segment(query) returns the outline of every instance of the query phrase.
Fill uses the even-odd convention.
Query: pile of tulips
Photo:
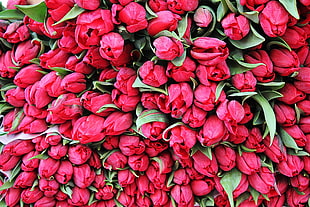
[[[310,205],[310,53],[309,45],[310,29],[310,0],[207,0],[46,0],[33,5],[24,0],[8,0],[8,6],[0,11],[0,111],[1,115],[0,152],[0,205],[12,207],[45,207],[82,206],[103,207],[122,206],[189,207],[193,206],[280,207],[284,206],[299,207]]]

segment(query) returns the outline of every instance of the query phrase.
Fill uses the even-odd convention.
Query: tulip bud
[[[21,194],[21,199],[24,203],[29,204],[34,203],[40,199],[43,195],[43,192],[37,187],[33,188],[32,190],[32,188],[28,188],[24,190],[23,191]]]
[[[5,203],[8,207],[12,207],[16,205],[19,201],[21,197],[22,189],[20,188],[9,188],[5,196]]]
[[[132,169],[136,171],[142,171],[140,172],[146,171],[149,165],[149,158],[146,154],[142,153],[143,154],[136,155],[132,155],[128,157],[128,164],[130,167]]]
[[[309,186],[310,182],[310,180],[309,175],[301,173],[297,175],[291,178],[290,177],[290,182],[292,186],[296,188],[301,192],[306,191]]]
[[[225,140],[228,136],[227,130],[225,126],[223,121],[221,121],[216,115],[212,115],[208,117],[203,126],[202,131],[201,129],[197,138],[203,145],[207,146],[210,146],[221,141],[221,140]]]
[[[18,88],[13,88],[6,91],[5,96],[5,100],[10,104],[15,107],[23,107],[26,102],[25,100],[25,96],[24,89],[17,87]]]
[[[90,197],[90,193],[88,189],[86,188],[80,188],[76,186],[72,188],[72,194],[71,198],[68,199],[68,203],[74,206],[80,206],[87,205],[88,202]]]
[[[233,168],[235,167],[236,163],[236,152],[231,148],[224,145],[220,145],[216,147],[214,153],[220,168],[225,171],[229,171]]]
[[[100,47],[99,51],[101,56],[106,59],[109,60],[117,59],[122,54],[124,45],[124,40],[122,36],[118,33],[112,32],[105,34],[101,37],[100,43]]]
[[[274,109],[276,117],[277,122],[281,124],[283,126],[293,126],[296,122],[296,115],[295,110],[291,107],[285,104],[279,103],[274,105]]]
[[[218,165],[216,160],[214,154],[212,154],[212,159],[209,159],[205,154],[200,151],[197,151],[192,157],[194,161],[194,168],[200,173],[209,177],[215,177],[218,171]]]
[[[4,171],[8,171],[13,169],[17,164],[20,160],[20,157],[11,155],[11,153],[7,152],[2,152],[0,155],[0,169]]]
[[[130,113],[124,113],[117,111],[109,115],[104,122],[103,127],[103,128],[105,131],[106,135],[119,135],[126,131],[131,127],[132,123],[132,114]]]
[[[154,193],[150,195],[150,197],[152,201],[154,206],[164,206],[167,202],[168,204],[168,198],[169,200],[167,193],[165,191],[158,189],[156,189]]]
[[[270,36],[271,37],[275,37],[284,35],[286,30],[289,17],[288,13],[285,9],[279,2],[275,1],[269,1],[266,5],[264,9],[262,11],[259,16],[260,22],[260,24],[264,31],[266,35]]]
[[[256,79],[251,71],[246,71],[246,72],[238,74],[235,74],[232,78],[232,83],[234,87],[235,87],[242,92],[248,92],[255,91],[256,89],[256,87],[257,79]]]
[[[44,196],[42,197],[37,201],[36,202],[34,205],[34,207],[42,207],[40,206],[49,207],[55,207],[56,203],[56,199],[55,201],[54,197],[48,197]]]
[[[282,76],[288,76],[295,72],[299,70],[300,61],[297,55],[294,51],[290,51],[287,49],[282,48],[280,49],[272,49],[269,53],[271,61],[272,60],[274,68],[272,68]]]
[[[240,40],[244,38],[249,32],[250,30],[250,26],[249,21],[246,17],[242,15],[236,16],[236,13],[229,13],[221,22],[223,29],[224,27],[224,32],[230,39],[235,40]]]
[[[104,168],[109,169],[118,170],[116,169],[124,168],[126,166],[127,162],[128,161],[126,156],[119,151],[115,151],[107,158],[104,164]]]
[[[192,180],[190,183],[190,185],[194,195],[197,196],[204,196],[210,193],[214,188],[215,184],[213,180],[208,178],[204,178],[206,179]]]
[[[265,152],[264,152],[269,159],[276,163],[278,163],[287,159],[287,154],[285,146],[284,147],[278,136],[275,136],[272,143],[270,143],[270,136],[266,136],[263,140],[263,142],[266,148]]]
[[[258,172],[253,173],[253,174],[248,176],[248,179],[249,183],[254,189],[263,194],[267,194],[268,193],[274,188],[275,180],[274,173],[273,173],[266,167],[261,167]]]
[[[14,183],[13,187],[16,188],[24,188],[31,187],[36,179],[37,179],[37,173],[35,171],[32,171],[28,172],[21,172],[17,177]]]
[[[42,71],[42,69],[38,66],[34,64],[32,64],[22,68],[16,75],[13,80],[14,84],[22,88],[25,88],[33,84],[41,79],[44,75],[38,71]],[[30,77],[29,74],[32,74]]]
[[[190,206],[194,205],[194,198],[193,193],[191,189],[190,185],[175,185],[171,190],[171,195],[172,197],[179,206]]]
[[[51,146],[48,151],[48,155],[54,159],[59,160],[63,157],[65,157],[67,155],[68,147],[67,145],[57,144],[59,145]]]
[[[93,169],[92,170],[88,164],[82,164],[84,165],[74,166],[73,169],[73,180],[76,186],[80,187],[81,188],[86,188],[92,184],[92,183],[95,179],[95,173]]]
[[[295,104],[296,103],[305,99],[306,97],[305,93],[304,93],[296,88],[293,84],[289,83],[286,83],[284,87],[279,90],[279,92],[284,96],[277,99],[289,105]]]
[[[65,76],[62,81],[61,83],[61,87],[62,87],[66,90],[73,93],[79,93],[86,89],[86,83],[85,76],[84,74],[75,72]]]
[[[208,27],[212,21],[213,19],[213,17],[211,13],[207,8],[199,7],[195,12],[194,16],[193,18],[197,26],[202,27]]]
[[[155,48],[155,53],[158,58],[165,60],[172,60],[182,55],[184,51],[183,44],[182,45],[181,41],[177,40],[174,38],[170,38],[166,36],[161,36],[154,40],[153,44]]]
[[[78,140],[83,144],[85,144],[91,142],[101,141],[104,138],[105,134],[103,131],[105,119],[96,115],[92,114],[88,116],[84,116],[80,118],[75,122],[73,126],[72,135],[73,139]]]
[[[168,81],[168,79],[165,73],[166,69],[162,66],[160,65],[156,65],[151,61],[146,61],[139,69],[139,75],[141,78],[143,83],[155,87],[159,87],[164,84]]]
[[[111,95],[107,93],[103,94],[102,94],[98,92],[91,91],[87,91],[82,95],[81,99],[84,108],[99,116],[103,116],[104,117],[108,115],[116,109],[112,108],[106,108],[106,109],[102,111],[101,108],[103,106],[107,104],[112,104],[112,99]],[[100,110],[102,112],[98,113],[99,109]]]
[[[253,152],[242,152],[242,155],[237,154],[236,159],[236,165],[239,170],[243,173],[249,175],[258,172],[261,167],[261,162],[259,157]]]
[[[38,170],[40,177],[47,179],[48,179],[56,173],[60,165],[60,160],[56,160],[52,158],[48,158],[46,159],[42,159],[40,162]]]
[[[47,180],[43,178],[42,177],[39,181],[39,188],[44,194],[44,196],[49,197],[54,197],[57,193],[58,192],[60,187],[59,183],[55,180]]]
[[[290,155],[288,154],[287,156],[287,160],[281,161],[278,165],[278,169],[280,173],[288,177],[292,177],[297,175],[303,170],[304,166],[304,164],[300,157],[294,155]]]
[[[54,176],[58,183],[64,184],[68,183],[71,179],[73,174],[73,168],[72,163],[66,160],[62,160],[60,163],[59,167],[54,175]]]

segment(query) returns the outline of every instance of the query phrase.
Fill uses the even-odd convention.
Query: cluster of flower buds
[[[258,206],[277,207],[288,206],[295,207],[310,205],[310,51],[309,45],[310,29],[310,0],[235,0],[231,1],[167,0],[46,0],[33,6],[23,0],[9,0],[7,10],[0,11],[0,109],[2,125],[0,137],[1,146],[0,163],[0,203],[9,207],[26,206],[40,207],[85,206],[100,207],[111,206],[181,206],[223,206],[254,207]],[[28,139],[16,139],[26,135]]]

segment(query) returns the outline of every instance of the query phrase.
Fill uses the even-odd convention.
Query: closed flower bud
[[[228,56],[229,52],[225,42],[220,40],[216,38],[206,37],[198,37],[193,43],[193,47],[191,51],[190,52],[193,58],[197,60],[200,64],[209,66],[211,65],[215,65],[225,60]]]
[[[233,76],[232,77],[232,83],[234,87],[235,87],[242,92],[248,92],[255,91],[256,89],[256,87],[257,79],[256,79],[251,71],[246,71],[246,72],[238,74],[236,74]]]
[[[42,71],[42,69],[38,66],[34,64],[32,64],[22,68],[16,75],[14,78],[13,83],[22,88],[25,88],[29,86],[29,85],[33,85],[33,84],[41,79],[44,75],[38,71]],[[31,76],[28,75],[31,74]]]
[[[40,177],[47,179],[48,179],[56,173],[60,165],[60,160],[56,160],[52,158],[49,158],[41,160],[39,166],[38,170]]]
[[[294,155],[290,155],[288,154],[287,156],[287,160],[281,161],[278,165],[278,169],[280,173],[288,177],[292,177],[297,175],[303,170],[304,166],[304,164],[300,157]]]
[[[178,15],[168,10],[164,10],[156,12],[157,17],[150,20],[147,29],[148,33],[152,36],[154,36],[160,32],[164,30],[173,31],[177,29],[178,23],[182,18]],[[151,1],[148,3],[151,4]]]
[[[38,188],[40,187],[35,187],[32,189],[33,188],[28,188],[24,190],[23,191],[21,194],[21,199],[24,203],[29,204],[34,203],[40,199],[43,195],[43,192]]]
[[[244,38],[249,32],[250,30],[250,26],[249,21],[246,17],[242,15],[238,15],[238,16],[234,13],[229,13],[221,22],[222,27],[224,28],[224,32],[230,39],[235,40],[240,40]]]
[[[100,47],[99,51],[101,56],[106,59],[109,60],[117,59],[122,54],[124,45],[124,40],[122,37],[119,33],[111,32],[110,33],[104,34],[101,38],[100,43]]]
[[[119,135],[126,131],[131,127],[132,123],[132,114],[130,113],[124,113],[117,111],[112,113],[105,119],[103,126],[104,132],[105,130],[106,135]]]
[[[36,202],[34,205],[34,207],[42,207],[40,206],[49,207],[54,207],[56,204],[56,199],[55,201],[54,197],[48,197],[44,196],[42,197],[37,201]]]
[[[13,51],[14,55],[14,60],[18,66],[21,66],[25,64],[30,64],[30,62],[28,62],[34,58],[36,58],[40,50],[40,42],[35,40],[30,40],[22,42],[15,47],[14,47]]]
[[[70,146],[68,150],[68,155],[69,161],[73,163],[73,164],[80,165],[86,163],[89,159],[91,157],[92,151],[88,146],[80,144],[75,145],[71,146]]]
[[[85,144],[91,142],[101,141],[104,138],[105,134],[103,130],[104,126],[105,119],[96,115],[92,114],[88,116],[84,116],[80,118],[75,122],[73,126],[72,135],[73,139],[78,140],[83,144]]]
[[[71,179],[73,174],[73,168],[72,163],[66,160],[62,160],[60,163],[59,167],[54,175],[54,176],[58,183],[64,184],[68,183]]]
[[[199,133],[198,137],[197,137],[200,142],[201,143],[206,146],[210,146],[219,142],[222,140],[224,140],[228,137],[228,133],[223,121],[221,121],[216,115],[212,115],[207,118],[207,119]]]
[[[284,35],[287,28],[287,24],[289,19],[289,15],[287,11],[285,9],[279,2],[275,1],[269,1],[266,5],[264,9],[262,11],[259,16],[260,24],[264,31],[266,35],[270,36],[271,37],[275,37]]]
[[[86,89],[86,83],[85,76],[84,74],[75,72],[65,76],[61,83],[61,87],[62,87],[66,90],[73,93],[77,93],[81,92]]]
[[[142,82],[146,84],[154,87],[158,87],[164,84],[168,81],[168,79],[165,73],[166,69],[163,66],[159,65],[155,65],[152,61],[146,61],[139,69],[139,74],[142,80]]]
[[[67,145],[57,144],[59,145],[52,146],[49,148],[48,153],[49,156],[55,159],[61,159],[61,158],[66,156],[67,155],[68,147]]]
[[[192,206],[194,203],[194,198],[192,190],[190,185],[175,185],[171,190],[171,195],[172,197],[179,206]]]
[[[306,97],[305,93],[297,89],[294,85],[290,83],[286,83],[284,87],[279,90],[279,92],[284,96],[277,99],[289,105],[295,104],[296,103],[305,99]]]
[[[236,163],[236,152],[231,148],[224,145],[220,145],[216,147],[214,153],[220,168],[225,171],[228,171],[235,167]]]
[[[60,187],[59,183],[55,180],[51,179],[53,180],[49,180],[42,178],[39,181],[39,188],[44,194],[44,196],[49,197],[54,197],[57,193],[58,192]]]
[[[104,164],[104,168],[109,169],[117,170],[118,169],[124,168],[127,164],[128,160],[126,156],[119,151],[115,151],[107,158]]]
[[[93,169],[87,164],[82,164],[84,165],[74,166],[73,169],[73,180],[76,186],[80,187],[81,188],[86,188],[92,184],[92,183],[95,179],[95,173]]]
[[[142,153],[143,154],[136,155],[132,155],[128,157],[128,164],[130,167],[132,169],[136,171],[142,171],[140,172],[146,171],[149,165],[149,158],[146,154]]]
[[[287,154],[285,146],[283,146],[282,142],[278,139],[281,139],[277,136],[275,136],[272,143],[271,142],[270,136],[266,136],[263,140],[263,142],[266,148],[264,152],[269,159],[276,163],[278,163],[287,159]]]
[[[197,26],[202,27],[208,27],[212,21],[213,19],[213,17],[211,13],[207,8],[199,7],[195,12],[193,19]]]
[[[258,172],[248,176],[248,179],[249,183],[254,189],[263,194],[267,194],[269,192],[273,189],[275,184],[275,180],[274,173],[273,173],[266,167],[261,167]]]
[[[274,105],[274,109],[276,117],[277,122],[281,124],[283,126],[291,126],[295,124],[296,122],[296,115],[295,110],[291,107],[285,104],[279,103]]]
[[[218,164],[212,152],[212,160],[208,158],[205,154],[200,151],[197,151],[192,157],[194,161],[194,168],[200,173],[209,177],[215,177],[218,171]]]
[[[172,60],[182,55],[184,51],[183,45],[180,41],[173,38],[170,38],[166,36],[161,36],[154,40],[153,44],[155,48],[155,53],[158,58],[165,60]]]
[[[87,205],[88,202],[90,197],[90,191],[86,188],[80,188],[76,186],[72,188],[72,194],[71,198],[68,199],[68,203],[74,206],[82,206]]]
[[[274,68],[273,68],[275,72],[279,73],[282,76],[288,76],[295,72],[299,70],[300,61],[297,55],[294,51],[290,51],[287,49],[282,48],[280,49],[272,49],[269,53],[271,60],[273,63]]]
[[[5,203],[8,207],[12,207],[16,205],[19,201],[21,197],[22,189],[20,188],[9,188],[5,196]]]
[[[237,154],[236,159],[236,165],[239,170],[243,173],[247,175],[250,175],[255,173],[258,172],[261,167],[261,162],[259,157],[253,152],[242,152],[242,155]]]

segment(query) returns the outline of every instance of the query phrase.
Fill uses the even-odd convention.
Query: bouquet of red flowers
[[[179,207],[194,206],[253,207],[257,206],[276,207],[289,206],[293,207],[310,206],[310,51],[309,47],[310,27],[310,0],[137,0],[47,0],[35,3],[25,0],[9,0],[7,8],[0,8],[0,111],[1,115],[0,154],[0,205],[12,207],[44,207],[87,206],[96,207],[129,206]]]

